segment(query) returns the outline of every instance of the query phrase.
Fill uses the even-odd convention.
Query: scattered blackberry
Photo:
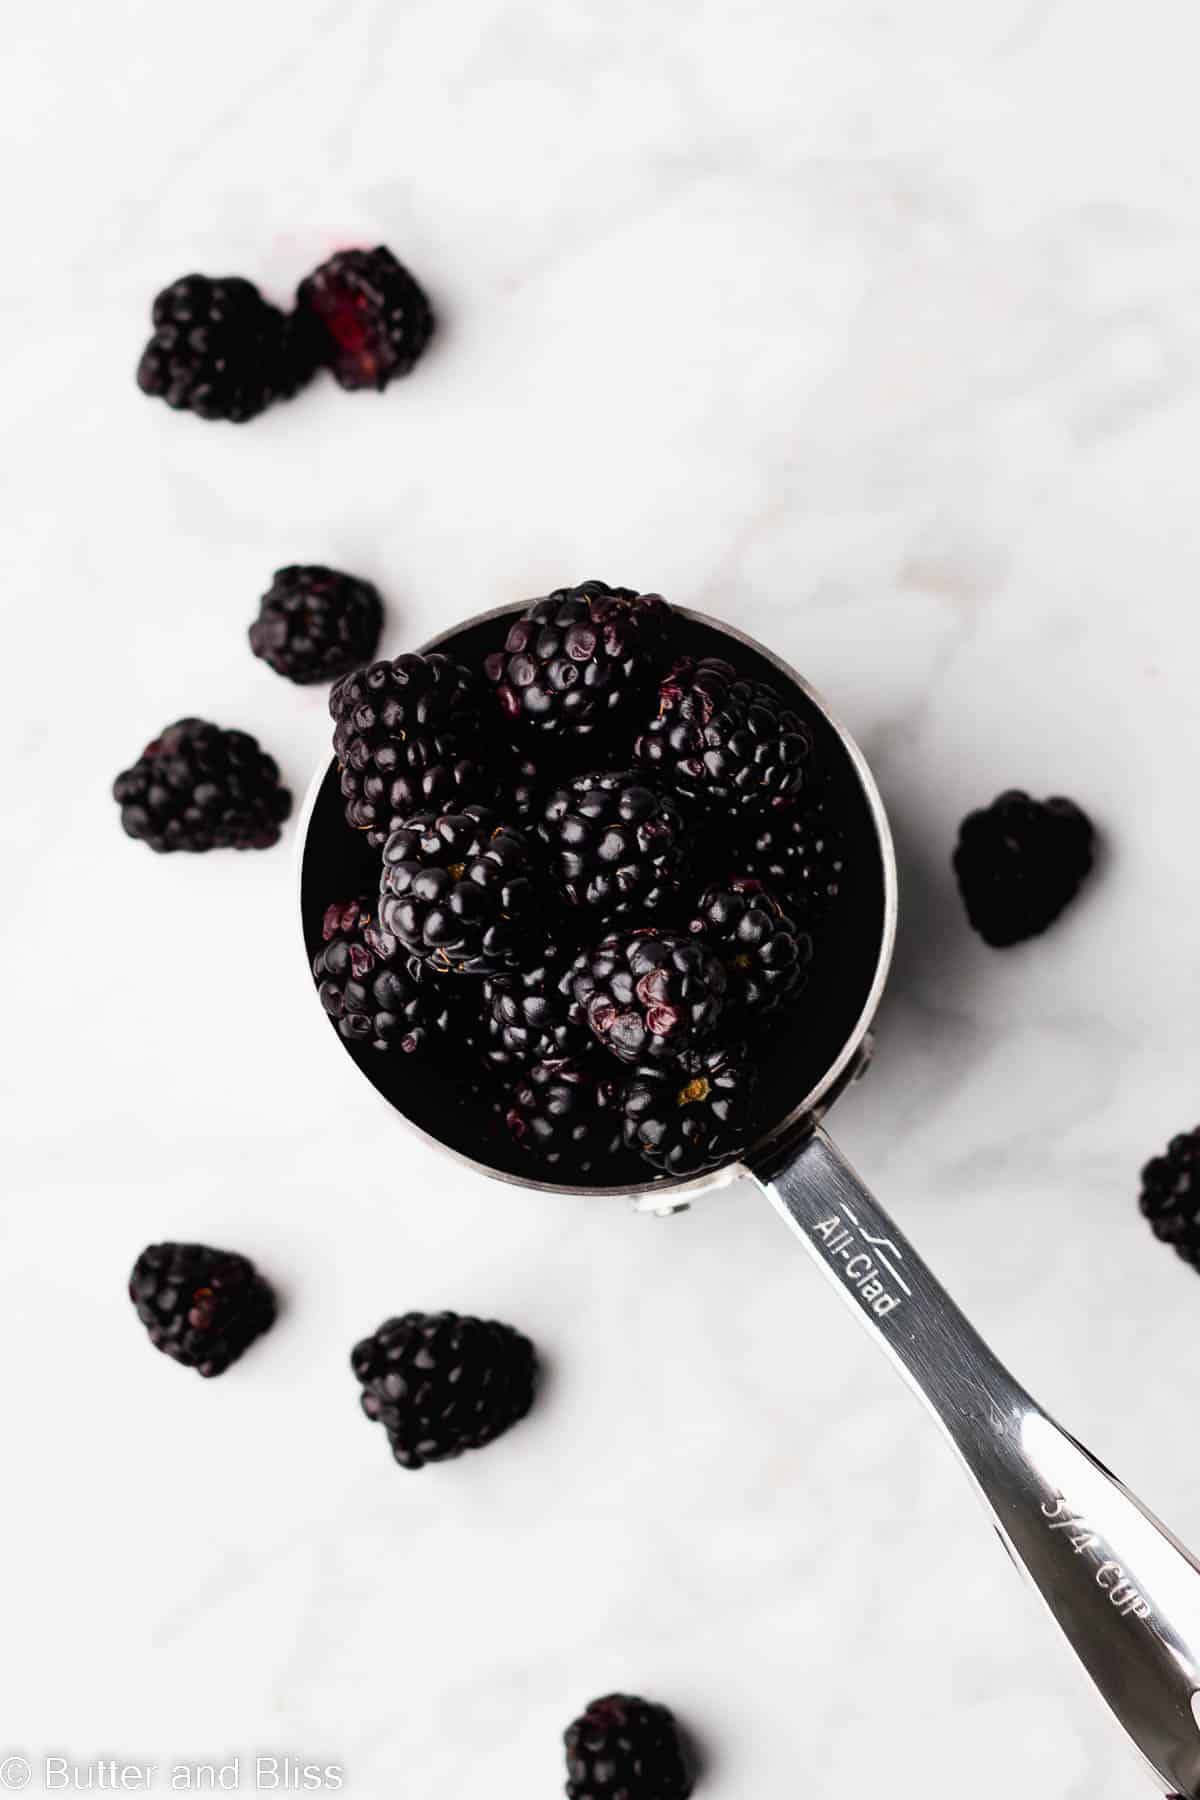
[[[492,1442],[527,1414],[532,1403],[537,1368],[532,1343],[508,1325],[445,1312],[434,1314],[411,1312],[386,1321],[376,1332],[356,1345],[350,1361],[362,1388],[361,1405],[367,1417],[384,1425],[396,1461],[407,1469],[420,1469],[427,1463],[447,1460]]]
[[[221,1375],[275,1320],[275,1300],[271,1289],[247,1257],[197,1244],[161,1243],[147,1247],[138,1258],[130,1277],[129,1294],[155,1348],[205,1377]]]
[[[172,408],[192,411],[203,418],[245,422],[260,414],[275,398],[292,396],[310,377],[313,365],[293,321],[263,299],[255,285],[242,277],[212,278],[192,273],[160,291],[151,308],[154,331],[140,359],[136,381],[146,395],[163,398]]]
[[[378,925],[368,900],[330,904],[323,921],[323,945],[314,958],[312,968],[322,1006],[346,1041],[368,1043],[377,1051],[398,1049],[409,1054],[420,1050],[447,1030],[449,1023],[442,987],[423,965],[403,953],[397,939]]]
[[[582,1174],[615,1154],[621,1145],[622,1129],[616,1083],[597,1074],[584,1063],[559,1059],[538,1062],[521,1077],[511,1093],[504,1120],[514,1141],[549,1167],[560,1165]]]
[[[455,813],[417,813],[389,836],[384,846],[380,907],[381,924],[421,960],[440,973],[488,974],[516,968],[546,913],[534,879],[534,867],[526,837],[486,809],[470,805]]]
[[[406,653],[389,661],[379,661],[344,676],[332,688],[328,705],[335,724],[333,746],[341,768],[341,786],[348,823],[368,833],[368,842],[377,847],[414,812],[491,799],[496,787],[494,759],[489,770],[486,746],[482,746],[473,677],[448,655]]]
[[[564,1737],[568,1778],[566,1788],[567,1800],[687,1800],[693,1791],[693,1781],[686,1764],[676,1721],[667,1707],[634,1696],[614,1694],[592,1701],[584,1713],[569,1726]]]
[[[124,831],[157,852],[185,851],[200,852],[216,848],[263,849],[275,844],[292,805],[291,793],[280,784],[278,767],[251,735],[190,717],[168,727],[147,746],[139,760],[115,779],[112,792],[120,808]]]
[[[744,1015],[761,1015],[789,1001],[803,984],[812,955],[812,939],[795,925],[773,894],[758,881],[749,877],[739,877],[707,887],[701,896],[689,929],[702,937],[724,962],[728,979],[726,1003]]]
[[[483,667],[508,720],[527,729],[583,738],[632,709],[655,679],[662,662],[670,610],[661,596],[616,587],[594,580],[573,588],[563,588],[531,603],[508,628],[503,648],[488,656]]]
[[[636,755],[641,764],[690,800],[707,809],[760,808],[796,797],[812,778],[815,748],[809,727],[769,684],[741,676],[730,664],[717,658],[685,659],[676,664],[659,687],[658,712],[636,742]]]
[[[483,986],[484,1055],[491,1066],[500,1070],[527,1069],[536,1063],[567,1058],[585,1051],[591,1045],[589,1035],[564,980],[570,962],[555,944],[546,944],[531,962],[509,974],[485,978]]]
[[[301,685],[330,681],[358,667],[374,654],[382,625],[382,607],[379,594],[370,583],[320,565],[293,565],[277,570],[271,587],[261,600],[259,613],[248,633],[251,651],[279,674]]]
[[[651,919],[667,910],[676,899],[684,866],[687,828],[676,800],[660,792],[636,772],[593,772],[576,776],[548,797],[539,829],[570,906],[588,910],[601,921],[632,917]]]
[[[844,840],[830,795],[820,786],[798,803],[773,806],[756,820],[747,821],[749,828],[736,845],[737,863],[779,895],[791,916],[806,930],[816,929],[828,919],[843,898],[846,881],[846,853]]]
[[[624,1141],[628,1148],[639,1152],[649,1163],[671,1175],[688,1175],[716,1166],[741,1152],[751,1139],[758,1076],[744,1046],[718,1046],[685,1053],[663,1077],[639,1075],[630,1082],[623,1097]]]
[[[1189,1133],[1177,1135],[1170,1142],[1165,1153],[1149,1161],[1143,1169],[1140,1208],[1158,1238],[1174,1247],[1180,1257],[1200,1269],[1200,1127]]]
[[[608,936],[593,950],[581,953],[571,969],[570,988],[597,1040],[621,1060],[632,1065],[651,1066],[672,1062],[710,1038],[721,1016],[727,976],[720,960],[700,940],[652,929]]]
[[[434,321],[428,298],[414,278],[387,248],[381,246],[373,250],[352,249],[336,254],[299,284],[296,308],[305,322],[315,358],[330,369],[343,390],[384,389],[395,378],[407,374],[421,356],[432,333]]]
[[[1093,833],[1089,819],[1072,801],[1058,796],[1040,803],[1018,789],[1002,793],[989,807],[970,813],[962,823],[953,863],[970,924],[989,945],[1004,948],[1042,933],[1074,897],[1093,862]]]

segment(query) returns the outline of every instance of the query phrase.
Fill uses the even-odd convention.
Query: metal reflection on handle
[[[1200,1800],[1200,1564],[1120,1483],[1046,1415],[1000,1363],[823,1132],[817,1129],[787,1160],[752,1172],[789,1226],[799,1236],[930,1409],[973,1478],[1011,1555],[1033,1584],[1107,1705],[1169,1795]]]

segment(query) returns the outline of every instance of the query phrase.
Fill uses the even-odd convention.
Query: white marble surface
[[[875,762],[900,838],[905,916],[874,1074],[837,1112],[837,1134],[1018,1373],[1189,1538],[1200,1543],[1200,1284],[1149,1238],[1133,1207],[1140,1161],[1199,1111],[1195,830],[1200,284],[1193,38],[1184,9],[1060,0],[556,4],[71,4],[53,0],[8,19],[0,105],[10,146],[3,334],[8,1190],[0,1274],[5,1462],[0,1749],[173,1760],[277,1750],[344,1764],[356,1800],[557,1793],[560,1727],[589,1695],[622,1684],[672,1701],[709,1747],[706,1800],[840,1800],[848,1794],[1116,1800],[1148,1791],[1013,1576],[936,1434],[748,1186],[670,1223],[489,1186],[415,1146],[321,1035],[293,927],[291,853],[155,860],[120,836],[107,783],[164,721],[194,710],[257,731],[301,790],[326,741],[322,698],[279,683],[243,647],[256,597],[279,562],[328,559],[380,581],[393,651],[467,612],[594,574],[662,589],[766,637],[833,696]],[[445,325],[420,373],[381,399],[321,386],[242,431],[206,425],[142,400],[131,381],[152,291],[185,269],[246,272],[278,297],[334,244],[387,241],[422,274]],[[347,1348],[390,1310],[446,1305],[512,1316],[543,1345],[552,1374],[534,1418],[485,1456],[407,1478],[358,1415]],[[1045,942],[1000,957],[967,933],[947,871],[960,814],[1011,783],[1076,794],[1102,822],[1109,850],[1086,898]],[[148,1351],[121,1292],[133,1255],[158,1236],[198,1236],[253,1253],[287,1296],[279,1328],[223,1381],[204,1385]]]

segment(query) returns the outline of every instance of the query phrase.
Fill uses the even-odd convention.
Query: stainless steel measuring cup
[[[487,1130],[485,1118],[400,1058],[347,1049],[383,1096],[411,1125],[484,1175],[564,1195],[631,1194],[639,1209],[666,1213],[688,1205],[700,1193],[746,1174],[757,1184],[929,1409],[968,1471],[1011,1558],[1030,1580],[1107,1706],[1148,1765],[1162,1793],[1200,1800],[1200,1564],[1123,1485],[1047,1415],[999,1362],[828,1137],[820,1120],[869,1058],[871,1025],[887,978],[896,926],[897,870],[886,814],[867,764],[844,728],[798,674],[761,645],[725,625],[677,607],[679,646],[688,654],[725,656],[780,687],[811,725],[845,817],[853,877],[838,928],[794,1026],[782,1034],[767,1073],[763,1134],[738,1160],[693,1180],[634,1178],[622,1187],[570,1186],[531,1179],[518,1153]],[[329,762],[314,778],[301,822],[300,897],[307,951],[314,954],[326,904],[373,888],[378,866],[343,821],[336,764]],[[497,621],[520,609],[505,608],[473,618],[425,645],[476,664],[498,640]]]

